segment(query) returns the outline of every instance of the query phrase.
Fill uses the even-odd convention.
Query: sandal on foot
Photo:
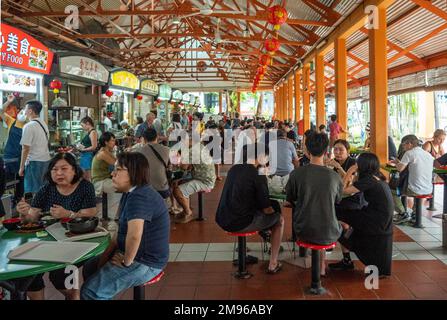
[[[269,274],[275,274],[279,272],[282,268],[282,263],[280,262],[278,262],[275,268],[272,270],[268,268],[267,267],[266,273]]]

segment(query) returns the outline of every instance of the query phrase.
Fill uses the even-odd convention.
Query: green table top
[[[269,194],[269,198],[273,200],[284,200],[285,202],[286,198],[286,194],[282,193],[278,194],[273,193]]]
[[[381,168],[388,172],[393,173],[398,171],[396,167],[389,166],[385,165],[381,165]],[[447,169],[441,169],[433,168],[433,173],[440,174],[447,174]]]
[[[366,150],[362,148],[351,148],[349,152],[351,154],[359,155],[359,154],[370,151],[368,150]]]
[[[49,236],[42,238],[37,238],[35,233],[23,234],[17,233],[13,231],[8,231],[4,228],[0,230],[0,281],[8,280],[35,275],[63,268],[68,264],[63,263],[27,261],[11,261],[6,257],[10,251],[23,244],[30,241],[37,241],[41,240],[50,241],[56,241],[53,237]],[[97,242],[101,244],[76,262],[81,262],[101,254],[106,250],[110,242],[110,235],[106,236],[84,240],[84,242]]]

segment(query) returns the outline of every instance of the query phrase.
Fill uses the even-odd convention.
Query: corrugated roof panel
[[[398,58],[397,60],[392,62],[393,63],[388,64],[388,68],[393,68],[397,66],[405,64],[413,61],[413,60],[405,56]]]
[[[396,0],[387,10],[387,21],[392,21],[398,17],[403,13],[412,8],[413,7],[417,6],[412,1],[406,0]]]
[[[447,51],[447,29],[446,29],[436,36],[426,41],[411,52],[414,53],[420,57],[424,57],[432,55],[440,52]]]
[[[367,41],[362,43],[354,49],[350,51],[353,55],[361,59],[366,62],[369,60],[369,42]]]

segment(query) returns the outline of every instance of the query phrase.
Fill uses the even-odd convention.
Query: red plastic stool
[[[147,282],[141,285],[134,287],[134,300],[145,300],[145,289],[144,287],[148,285],[151,285],[161,280],[161,279],[164,275],[164,271],[161,271],[159,274]]]
[[[311,249],[312,251],[312,261],[311,268],[312,276],[311,285],[309,289],[308,288],[308,293],[315,295],[321,295],[325,293],[326,289],[321,286],[320,273],[320,252],[318,251],[335,248],[336,242],[326,245],[320,245],[309,243],[303,241],[297,240],[296,244],[301,247]]]
[[[205,220],[203,217],[203,193],[209,193],[213,190],[210,189],[208,190],[203,190],[198,192],[198,207],[199,205],[198,214],[198,218],[195,220],[197,221],[201,221]]]
[[[432,197],[429,201],[429,207],[426,209],[429,211],[437,211],[437,209],[435,207],[434,195],[435,193],[435,186],[438,185],[444,185],[444,182],[433,182],[433,192]]]
[[[430,194],[426,195],[419,195],[415,197],[415,204],[416,208],[415,217],[415,222],[413,225],[413,227],[418,228],[423,228],[422,221],[422,199],[432,199],[433,196]]]
[[[233,274],[236,278],[241,279],[247,279],[253,276],[253,275],[246,270],[246,237],[255,235],[259,232],[256,231],[252,232],[242,233],[232,232],[228,232],[229,235],[238,237],[238,270],[237,272]]]

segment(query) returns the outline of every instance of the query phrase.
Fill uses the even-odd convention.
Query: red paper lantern
[[[280,47],[280,43],[276,38],[273,38],[265,40],[264,45],[264,47],[266,50],[270,55],[274,55],[276,51],[278,51]]]
[[[139,95],[135,98],[139,101],[141,101],[143,98],[143,96],[141,95]]]
[[[108,89],[105,93],[106,96],[110,98],[111,97],[113,96],[113,91],[109,90]]]
[[[271,65],[272,64],[272,60],[273,60],[271,56],[267,54],[263,54],[263,56],[262,54],[259,60],[259,64],[263,66]]]
[[[260,66],[259,68],[258,66],[257,73],[259,75],[264,75],[266,70],[265,71],[265,67],[264,66]]]
[[[268,22],[274,25],[274,30],[279,30],[282,24],[286,22],[288,15],[288,14],[285,8],[279,5],[275,5],[267,10],[268,14]]]
[[[53,79],[50,84],[50,88],[54,90],[55,89],[56,89],[60,90],[62,87],[62,82],[56,79]]]

